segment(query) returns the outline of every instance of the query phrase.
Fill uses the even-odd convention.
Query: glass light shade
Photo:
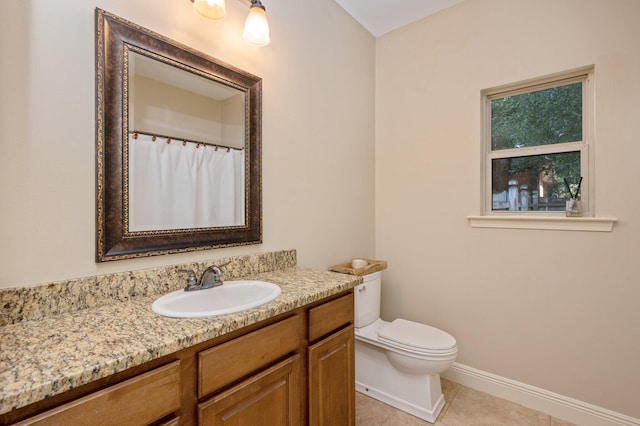
[[[226,14],[225,7],[225,0],[192,0],[194,9],[201,15],[206,18],[214,20],[220,20],[224,18]]]
[[[262,7],[252,6],[247,17],[244,28],[243,38],[249,43],[259,46],[264,46],[270,43],[269,28],[265,11]]]

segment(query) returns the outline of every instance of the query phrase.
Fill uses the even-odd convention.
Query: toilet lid
[[[422,349],[432,351],[441,351],[453,349],[456,345],[456,341],[454,337],[447,333],[439,329],[423,324],[401,319],[396,319],[387,326],[380,329],[378,335],[380,339],[418,349]]]

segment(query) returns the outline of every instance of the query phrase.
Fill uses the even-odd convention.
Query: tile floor
[[[502,425],[515,426],[525,425],[540,426],[576,426],[571,423],[551,417],[551,416],[464,386],[441,378],[443,391],[446,403],[435,424],[439,426],[498,426]],[[432,424],[427,422],[360,393],[356,391],[356,426],[428,426]]]

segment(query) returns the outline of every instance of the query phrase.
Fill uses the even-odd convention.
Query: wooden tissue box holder
[[[332,266],[329,269],[330,271],[335,272],[359,276],[367,275],[372,273],[381,271],[387,268],[387,262],[385,261],[365,259],[368,263],[366,267],[360,268],[354,268],[351,266],[351,262],[341,264]]]

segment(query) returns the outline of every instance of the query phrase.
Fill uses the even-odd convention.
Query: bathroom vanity
[[[278,283],[282,289],[282,295],[267,305],[236,314],[204,319],[176,319],[161,317],[149,312],[150,297],[37,321],[31,321],[2,327],[3,337],[11,337],[17,332],[32,334],[22,339],[31,346],[28,353],[51,346],[48,353],[26,355],[12,371],[13,379],[1,377],[3,410],[0,416],[0,424],[140,424],[186,425],[199,424],[263,424],[266,418],[270,424],[350,425],[354,423],[355,385],[353,319],[354,315],[353,286],[358,283],[358,278],[327,272],[292,269],[262,275],[261,279]],[[52,343],[31,343],[38,333],[48,335]],[[52,372],[42,370],[57,359],[59,364],[51,366]],[[11,359],[11,353],[2,355],[3,363]],[[17,354],[22,349],[2,345]],[[74,362],[85,359],[84,367],[80,367]],[[63,391],[53,390],[55,386],[70,388]],[[52,330],[57,321],[63,330]],[[77,329],[69,331],[68,324],[75,324]],[[101,353],[111,345],[111,354]],[[43,382],[28,385],[27,380]],[[21,340],[8,338],[7,343]],[[125,320],[113,320],[126,315]],[[92,339],[84,345],[82,339]]]

